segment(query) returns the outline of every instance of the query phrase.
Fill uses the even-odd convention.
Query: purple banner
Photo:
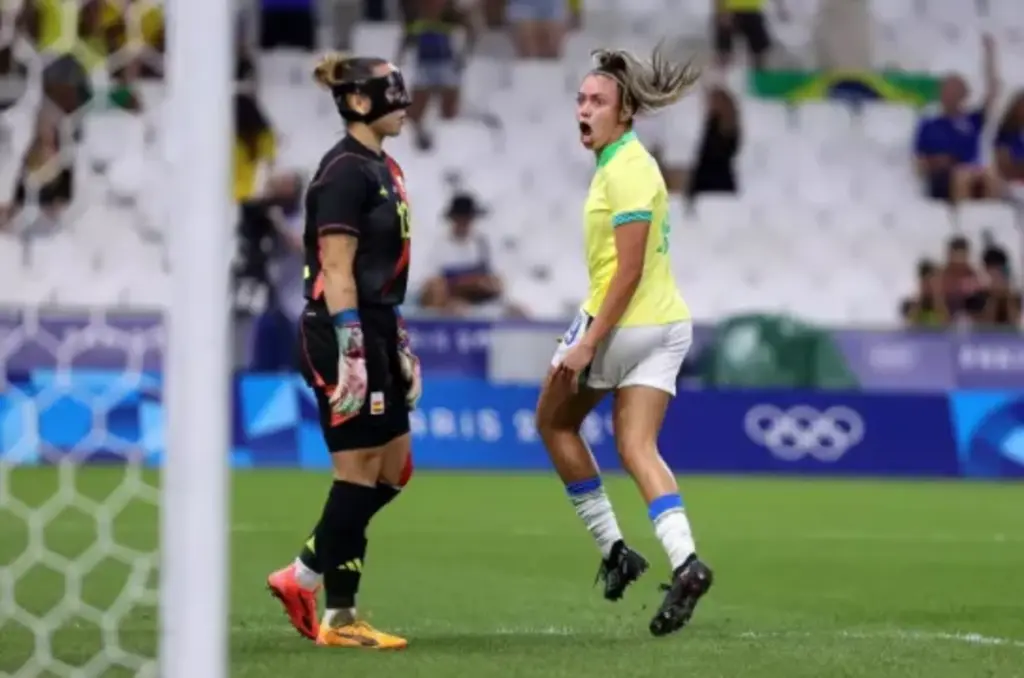
[[[1024,389],[1024,336],[1007,333],[988,334],[849,330],[836,330],[831,336],[864,390],[932,392],[960,389]],[[166,339],[161,318],[156,314],[37,312],[0,312],[0,369],[19,372],[41,367],[105,368],[138,371],[159,369]],[[487,377],[492,328],[509,326],[482,321],[409,320],[413,343],[427,373],[437,376]],[[712,326],[697,326],[692,355],[697,355],[713,338]],[[564,327],[547,324],[536,327],[547,338]],[[534,327],[528,323],[516,322],[514,327]]]
[[[1024,341],[1018,335],[1000,334],[957,336],[952,348],[958,387],[962,389],[1018,389],[1024,387]]]

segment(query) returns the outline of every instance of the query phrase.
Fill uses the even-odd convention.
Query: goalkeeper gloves
[[[396,309],[398,325],[398,338],[399,358],[402,374],[407,384],[406,401],[410,409],[415,409],[422,392],[422,381],[420,363],[418,359],[413,353],[411,349],[410,337],[404,319]]]
[[[334,324],[339,353],[337,385],[329,398],[332,410],[341,423],[357,415],[361,410],[365,402],[367,389],[367,371],[365,357],[364,337],[357,310],[351,309],[335,314],[332,318]]]

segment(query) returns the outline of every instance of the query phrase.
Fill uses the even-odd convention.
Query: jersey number
[[[400,220],[401,236],[404,239],[409,239],[411,232],[411,219],[408,205],[404,200],[400,200],[397,204],[397,212]]]
[[[671,230],[670,223],[666,215],[662,220],[659,228],[661,237],[661,241],[656,250],[657,253],[662,254],[666,254],[669,249],[669,237]]]

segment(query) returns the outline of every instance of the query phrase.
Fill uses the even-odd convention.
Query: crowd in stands
[[[38,205],[42,221],[54,226],[75,195],[74,162],[69,162],[80,140],[76,111],[96,96],[132,115],[148,105],[136,84],[163,76],[164,18],[160,5],[142,0],[3,0],[0,34],[21,36],[0,46],[0,111],[24,94],[11,85],[26,73],[26,48],[47,55],[43,81],[47,104],[39,107],[35,128],[8,204],[0,209],[0,224],[12,228],[23,205]],[[768,71],[776,67],[775,50],[799,5],[817,7],[817,62],[822,68],[847,69],[869,68],[872,49],[868,0],[710,0],[707,42],[713,54],[706,67],[702,129],[690,160],[684,163],[666,153],[660,136],[650,135],[648,145],[661,164],[668,187],[692,208],[706,194],[740,195],[744,190],[738,166],[744,153],[746,95],[737,88],[736,70]],[[409,117],[416,150],[429,154],[439,142],[430,121],[474,118],[491,127],[503,124],[493,110],[475,110],[462,93],[466,72],[485,39],[504,32],[510,51],[522,60],[549,61],[564,59],[567,37],[586,27],[588,2],[605,7],[611,0],[403,0],[398,3],[403,29],[394,45],[380,45],[379,52],[407,68],[414,95]],[[301,224],[301,194],[306,168],[282,168],[278,162],[279,135],[260,98],[257,49],[284,48],[310,50],[323,45],[325,29],[337,45],[346,46],[352,18],[387,19],[391,3],[369,0],[360,4],[338,0],[331,16],[316,16],[318,4],[266,1],[255,33],[244,18],[239,21],[235,102],[234,193],[243,221],[269,223],[281,249],[268,263],[285,317],[294,316],[298,277],[296,228]],[[967,79],[956,73],[943,75],[935,107],[922,110],[914,139],[907,139],[907,161],[915,163],[923,195],[956,207],[975,200],[1005,200],[1024,205],[1024,92],[1011,93],[1010,105],[1004,105],[997,65],[997,43],[987,34],[983,41],[982,104],[972,107]],[[902,304],[902,318],[913,327],[968,323],[990,326],[1017,326],[1021,297],[1014,274],[1019,266],[1002,242],[989,242],[976,261],[969,241],[954,238],[946,262],[920,261],[918,292]],[[442,217],[450,227],[434,242],[420,245],[433,248],[429,275],[416,294],[419,306],[434,313],[491,317],[529,314],[510,298],[488,239],[482,237],[489,211],[471,191],[453,188],[450,205]]]

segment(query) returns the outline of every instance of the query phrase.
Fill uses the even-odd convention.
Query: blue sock
[[[594,538],[604,557],[608,557],[614,544],[623,538],[610,502],[604,490],[602,482],[599,475],[589,479],[567,483],[566,490],[576,511]]]
[[[684,509],[684,505],[680,494],[673,493],[660,496],[651,501],[648,508],[648,515],[654,525],[656,534],[666,553],[674,570],[682,566],[695,552],[695,546],[690,525]]]

